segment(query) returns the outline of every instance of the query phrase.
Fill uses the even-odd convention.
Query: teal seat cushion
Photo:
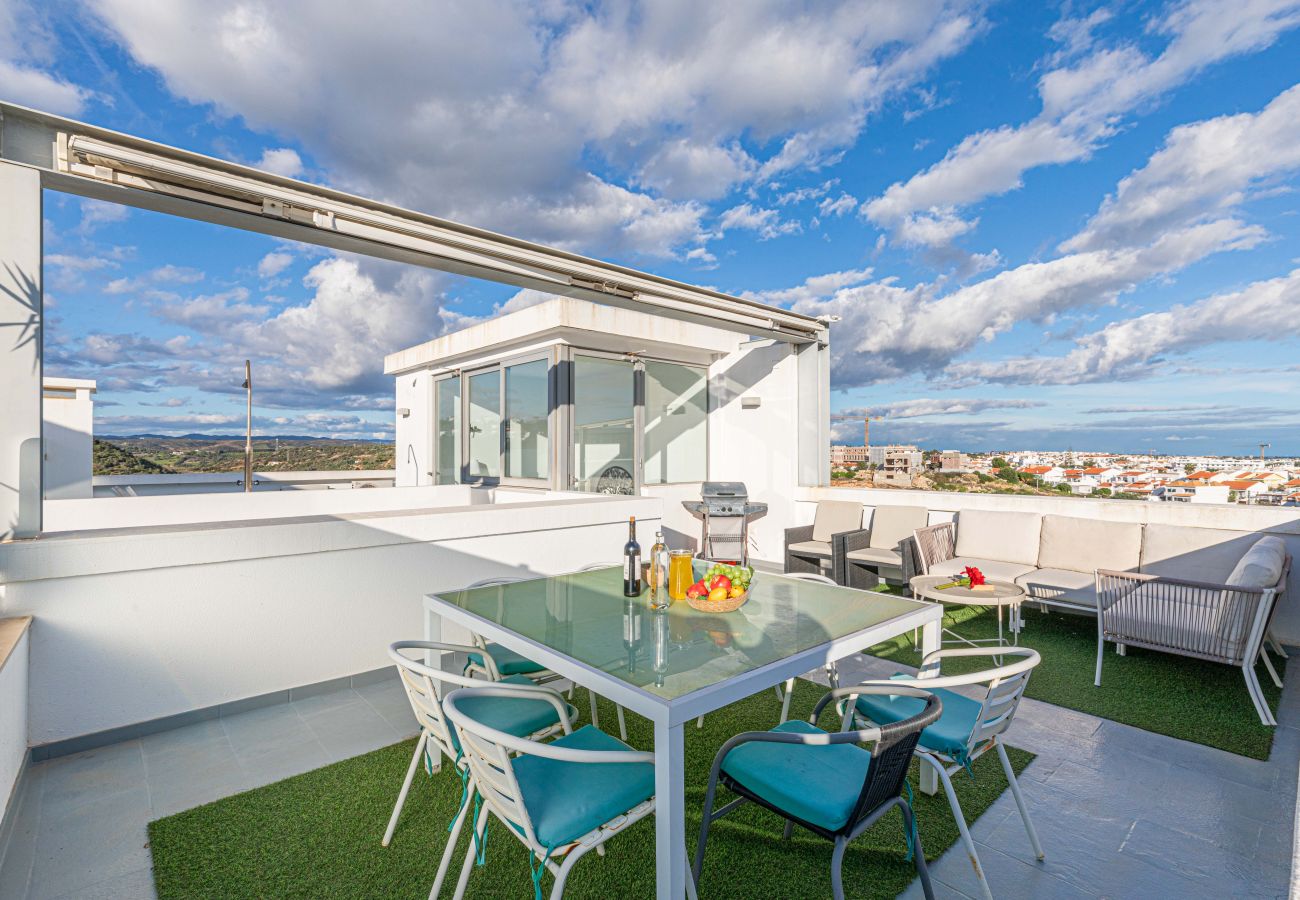
[[[852,743],[821,746],[764,742],[752,742],[738,746],[727,755],[722,765],[723,773],[751,793],[792,816],[830,831],[837,831],[847,823],[865,781],[871,757],[869,752]],[[772,732],[826,734],[823,730],[807,722],[792,720],[775,727]]]
[[[575,763],[522,754],[514,762],[515,775],[538,840],[544,846],[552,848],[572,842],[616,817],[629,811],[654,795],[654,768],[652,763]],[[587,725],[552,742],[552,746],[593,751],[626,751],[632,748],[597,728]]]
[[[554,706],[547,700],[509,697],[468,696],[459,703],[460,707],[467,715],[489,727],[516,736],[525,737],[557,724],[559,720]],[[521,674],[502,679],[501,683],[533,686],[533,682]],[[459,750],[459,739],[453,727],[451,733],[453,746]],[[570,721],[577,715],[574,707],[566,704]]]
[[[942,700],[942,715],[936,722],[923,730],[919,742],[921,748],[937,751],[954,759],[964,759],[969,739],[976,725],[982,706],[980,702],[946,689],[939,688],[931,691]],[[859,714],[878,724],[891,724],[918,714],[924,708],[925,700],[917,697],[874,694],[859,696],[855,707]]]
[[[526,658],[499,644],[489,643],[487,647],[487,652],[492,658],[500,675],[505,676],[519,674],[526,674],[544,671],[544,666]],[[485,668],[485,664],[481,651],[468,654],[469,661],[477,666]]]

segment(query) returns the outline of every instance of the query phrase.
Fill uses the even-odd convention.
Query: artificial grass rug
[[[1095,618],[1059,613],[1044,613],[1025,605],[1020,644],[1038,650],[1043,660],[1032,674],[1026,692],[1029,697],[1158,733],[1210,746],[1255,759],[1268,760],[1275,729],[1260,723],[1239,668],[1130,646],[1125,656],[1117,655],[1114,644],[1107,642],[1100,688],[1094,685],[1097,627]],[[967,639],[984,639],[997,637],[996,611],[966,606],[945,606],[944,625]],[[919,656],[908,634],[872,648],[868,653],[911,666],[919,665]],[[960,674],[992,665],[988,657],[944,659],[943,674]],[[1256,673],[1271,708],[1275,711],[1281,693],[1261,664]],[[945,634],[944,647],[962,645]],[[1273,658],[1281,676],[1285,660]]]
[[[160,898],[302,897],[321,898],[423,898],[428,895],[461,793],[461,781],[448,764],[432,778],[418,772],[391,846],[382,849],[380,840],[415,744],[411,740],[153,822],[149,828],[156,888]],[[829,897],[831,843],[798,829],[790,842],[782,840],[783,821],[751,804],[712,825],[700,888],[702,897]],[[608,841],[606,857],[591,853],[577,863],[566,884],[565,897],[627,900],[654,897],[655,833],[652,815]],[[780,704],[770,690],[707,716],[703,730],[686,726],[686,796],[688,847],[693,854],[708,773],[716,750],[730,737],[745,730],[764,730],[775,724]],[[850,845],[842,868],[849,897],[894,897],[915,878],[914,866],[906,860],[901,814],[895,809]],[[527,849],[495,819],[489,827],[485,865],[472,871],[467,896],[477,898],[532,897]],[[927,859],[934,860],[958,838],[958,831],[942,791],[931,798],[918,792],[915,762],[911,774],[918,824]],[[976,762],[973,779],[962,774],[953,778],[968,822],[973,822],[1008,786],[994,753]],[[790,716],[806,718],[825,688],[799,681]],[[651,749],[651,723],[627,713],[630,744]],[[469,837],[465,828],[442,896],[451,897]],[[1033,759],[1032,753],[1008,748],[1017,773]],[[601,701],[601,722],[615,722],[613,705]],[[839,727],[832,710],[822,718],[828,728]],[[553,879],[547,873],[541,886],[547,896]],[[587,697],[578,697],[575,707],[587,710]],[[719,805],[732,795],[719,788]]]

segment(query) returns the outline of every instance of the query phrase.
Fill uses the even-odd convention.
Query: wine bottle
[[[656,540],[652,548],[649,562],[650,592],[650,606],[654,609],[666,609],[670,605],[668,580],[669,562],[667,550],[662,532],[657,532]]]
[[[624,548],[624,595],[628,597],[638,597],[641,593],[641,552],[640,547],[636,540],[636,521],[634,516],[629,518],[629,539]]]

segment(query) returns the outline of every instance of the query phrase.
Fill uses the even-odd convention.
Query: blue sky
[[[856,3],[456,4],[417,14],[414,5],[291,2],[51,3],[0,0],[0,97],[180,146],[819,314],[841,316],[833,331],[835,408],[884,415],[872,438],[968,449],[1027,447],[1242,454],[1269,440],[1274,454],[1300,454],[1300,244],[1295,190],[1300,156],[1300,2],[1046,3]],[[98,432],[237,432],[242,424],[242,359],[254,359],[262,433],[385,436],[391,433],[391,383],[381,375],[382,354],[535,299],[504,288],[51,193],[46,198],[47,370],[99,379]],[[836,423],[841,440],[861,440],[860,424]]]

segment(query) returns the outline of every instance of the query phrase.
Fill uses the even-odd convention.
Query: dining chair
[[[468,657],[469,661],[465,668],[465,674],[480,673],[490,681],[500,681],[503,677],[513,675],[524,675],[539,684],[557,680],[561,677],[544,666],[494,642],[488,642],[481,635],[471,634],[471,641],[474,646]],[[464,591],[511,584],[526,580],[524,578],[507,576],[479,580],[461,589]]]
[[[627,742],[627,732],[624,708],[620,704],[615,704],[620,736],[621,740]],[[597,704],[597,695],[589,690],[592,724],[599,728]],[[577,571],[584,572],[607,568],[621,568],[621,563],[596,563],[585,566]]]
[[[927,900],[934,895],[911,804],[902,797],[910,761],[922,731],[939,720],[944,705],[940,698],[922,688],[892,684],[884,687],[862,685],[832,689],[821,698],[808,721],[788,720],[769,731],[740,733],[726,742],[715,756],[708,783],[693,870],[698,889],[711,824],[747,803],[755,803],[786,819],[784,838],[789,839],[796,824],[835,843],[831,859],[832,892],[836,900],[843,899],[842,864],[847,845],[896,806],[902,813],[905,840]],[[821,712],[833,701],[891,692],[903,694],[916,705],[916,713],[888,724],[850,731],[852,712],[843,717],[840,731],[828,732],[816,725]],[[717,810],[713,810],[718,782],[738,797]],[[858,744],[872,744],[869,751]]]
[[[777,698],[781,703],[781,710],[778,724],[787,721],[792,692],[796,679],[792,677],[785,682],[784,686],[778,685],[774,687]],[[782,577],[837,586],[834,580],[824,575],[810,572],[784,572]],[[829,663],[826,667],[827,674],[831,681],[831,687],[838,687],[838,673],[834,663]],[[696,728],[702,728],[706,718],[702,715],[696,719]]]
[[[839,586],[835,580],[819,573],[803,572],[786,572],[784,577],[832,586]],[[785,722],[788,718],[792,690],[795,683],[795,678],[791,678],[786,681],[783,692],[779,685],[776,689],[778,698],[782,700],[782,707],[779,722]],[[839,686],[838,669],[834,661],[826,664],[825,669],[830,687],[835,688]]]
[[[452,762],[463,782],[461,806],[450,828],[450,834],[430,896],[436,898],[447,873],[453,851],[462,829],[468,804],[468,767],[464,759],[460,738],[445,716],[440,698],[450,686],[458,688],[480,684],[468,676],[446,672],[410,658],[405,652],[464,653],[469,647],[439,642],[410,640],[391,644],[387,654],[393,660],[420,729],[418,741],[381,843],[385,848],[390,844],[422,756],[431,775],[440,770],[443,754]],[[466,704],[467,711],[503,732],[538,740],[560,732],[569,734],[577,711],[552,689],[536,685],[521,675],[512,675],[497,683],[510,685],[511,693],[508,697],[480,697]]]
[[[924,656],[921,671],[938,673],[933,677],[896,676],[891,679],[865,682],[858,686],[876,689],[855,699],[856,719],[884,726],[917,714],[918,701],[908,695],[895,693],[900,686],[912,686],[935,692],[943,701],[942,717],[922,731],[915,755],[934,770],[942,784],[960,833],[986,899],[993,898],[950,777],[963,769],[970,773],[973,762],[991,749],[995,748],[1037,859],[1044,859],[1044,853],[1001,738],[1014,718],[1033,669],[1042,661],[1038,652],[1024,647],[939,649]],[[994,656],[1019,659],[993,668],[959,675],[943,676],[941,672],[942,659]],[[978,687],[980,695],[977,699],[949,689],[961,687]]]
[[[591,724],[544,744],[497,729],[481,717],[474,704],[493,699],[511,699],[521,696],[516,685],[498,684],[454,690],[443,697],[443,709],[455,725],[468,769],[474,808],[472,832],[454,897],[463,898],[475,860],[484,860],[488,819],[494,815],[529,850],[535,900],[542,896],[541,882],[547,870],[554,876],[551,899],[561,898],[569,872],[580,858],[655,810],[653,753],[637,751]]]

